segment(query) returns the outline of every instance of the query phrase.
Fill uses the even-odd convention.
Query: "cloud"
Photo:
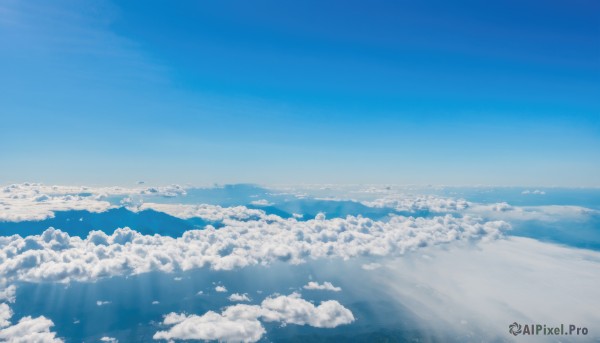
[[[456,199],[430,195],[417,196],[411,195],[395,194],[371,201],[365,201],[361,202],[366,206],[377,208],[391,208],[401,212],[413,212],[426,211],[440,213],[458,212],[466,209],[472,204],[464,199]]]
[[[460,244],[443,249],[429,248],[426,255],[414,254],[408,257],[392,259],[382,263],[382,268],[371,272],[368,281],[355,283],[362,279],[354,274],[349,281],[366,292],[377,292],[390,303],[400,304],[411,312],[411,316],[419,319],[419,332],[423,333],[422,339],[436,341],[443,337],[455,337],[456,341],[468,341],[475,337],[480,341],[503,341],[507,339],[508,325],[515,321],[522,323],[541,323],[550,325],[573,324],[586,327],[592,332],[600,331],[600,291],[597,286],[600,282],[600,257],[600,252],[565,247],[520,237],[512,237],[508,239],[480,244],[475,248],[460,247]],[[541,336],[539,341],[548,341]]]
[[[14,303],[16,299],[16,286],[12,285],[8,285],[10,286],[4,287],[5,288],[0,287],[0,301],[6,301],[12,303]]]
[[[104,199],[110,196],[127,196],[121,200],[121,205],[133,206],[141,201],[131,199],[135,196],[151,196],[172,197],[185,195],[186,191],[182,186],[174,185],[164,187],[144,188],[98,187],[58,186],[48,186],[37,183],[23,183],[10,185],[0,189],[0,221],[18,222],[23,221],[42,220],[54,217],[54,211],[83,210],[97,213],[106,211],[117,206]],[[151,208],[151,205],[147,205],[143,208]]]
[[[167,331],[158,331],[152,336],[156,340],[172,340],[176,339],[187,340],[205,340],[231,342],[255,342],[259,340],[266,331],[259,321],[255,319],[232,319],[211,311],[201,316],[192,315],[181,318],[177,315],[173,313],[166,316],[163,323],[165,325],[175,325]]]
[[[252,205],[259,206],[271,206],[274,204],[265,199],[261,199],[259,200],[255,200],[251,202]]]
[[[528,195],[526,194],[540,195],[544,195],[546,194],[545,191],[537,190],[529,191],[531,190],[525,190],[520,194]]]
[[[474,204],[469,208],[468,213],[475,215],[481,216],[487,219],[493,219],[511,221],[529,221],[531,220],[549,222],[555,222],[561,220],[583,220],[590,216],[596,215],[600,215],[600,211],[579,206],[556,205],[534,206],[512,206],[505,202],[491,204]]]
[[[219,285],[215,287],[215,291],[217,292],[221,292],[222,293],[227,292],[227,291],[226,287],[222,286],[223,285]]]
[[[174,185],[163,187],[150,187],[140,191],[140,194],[145,195],[150,195],[166,197],[168,198],[180,196],[186,196],[187,192],[184,187],[174,184]]]
[[[297,292],[287,296],[273,296],[266,298],[260,305],[244,305],[240,304],[228,307],[220,314],[210,311],[201,316],[170,313],[164,317],[163,325],[174,325],[167,331],[158,331],[152,338],[169,340],[178,339],[215,340],[230,342],[257,342],[266,332],[259,319],[268,322],[279,322],[286,324],[307,325],[322,328],[332,328],[342,325],[352,323],[355,319],[352,312],[336,301],[324,301],[318,307],[301,298]]]
[[[232,220],[236,220],[240,221],[261,219],[270,217],[263,211],[255,209],[249,209],[245,206],[223,207],[217,205],[203,204],[198,205],[182,204],[143,203],[138,207],[132,210],[142,211],[143,210],[150,209],[168,214],[175,217],[182,219],[199,218],[214,222],[219,221]]]
[[[364,205],[377,208],[391,208],[403,212],[417,213],[420,211],[426,211],[436,213],[452,213],[467,214],[481,216],[486,219],[491,219],[512,221],[514,220],[518,221],[533,220],[550,222],[559,220],[570,219],[585,219],[586,216],[593,215],[600,215],[600,211],[578,206],[555,205],[535,206],[514,206],[504,202],[485,204],[470,202],[463,199],[458,199],[435,196],[436,195],[418,196],[398,194],[393,194],[382,198],[370,201],[362,201]],[[526,189],[522,194],[533,194],[542,195],[546,192],[538,190],[531,191]]]
[[[299,221],[293,218],[285,219],[278,217],[245,222],[232,222],[218,230],[208,225],[205,230],[191,230],[176,238],[158,235],[143,235],[129,228],[115,230],[110,236],[100,231],[91,231],[85,239],[70,236],[62,231],[50,228],[41,234],[23,238],[17,235],[0,238],[0,275],[4,276],[10,285],[13,281],[47,281],[51,282],[92,281],[100,278],[121,275],[133,275],[153,271],[174,272],[206,267],[216,270],[230,270],[247,266],[281,261],[295,264],[303,263],[308,259],[337,258],[347,259],[359,256],[395,256],[427,246],[450,243],[461,240],[472,241],[496,239],[502,236],[502,232],[511,226],[501,221],[485,221],[470,216],[456,217],[448,215],[431,218],[419,218],[395,216],[386,221],[375,221],[367,218],[351,216],[327,220],[321,215],[313,220]]]
[[[0,303],[0,328],[2,328],[6,327],[10,325],[10,321],[9,321],[13,314],[13,313],[8,304],[4,303]]]
[[[54,211],[79,210],[86,210],[92,212],[104,212],[112,207],[110,203],[91,196],[81,196],[76,194],[61,194],[55,195],[51,193],[53,190],[46,187],[27,185],[14,185],[8,186],[0,190],[0,221],[18,222],[19,221],[42,220],[54,217]],[[43,191],[50,191],[44,194]]]
[[[310,281],[307,285],[303,286],[304,289],[311,290],[324,290],[338,292],[342,290],[340,287],[336,287],[330,282],[325,282],[322,284],[317,283],[319,282]]]
[[[0,303],[0,341],[10,343],[27,343],[31,342],[42,343],[61,343],[64,341],[56,337],[56,333],[50,331],[50,328],[55,325],[52,321],[43,316],[34,318],[29,316],[21,318],[16,324],[11,325],[9,319],[12,317],[13,313],[8,304]]]
[[[116,343],[120,342],[115,338],[106,336],[105,336],[100,339],[101,342]]]
[[[109,301],[102,301],[98,300],[97,302],[96,300],[96,305],[98,306],[102,306],[107,305],[112,303]]]
[[[262,309],[261,316],[265,321],[273,321],[282,322],[288,324],[307,325],[322,328],[332,328],[353,322],[355,319],[351,311],[346,308],[336,301],[332,300],[322,302],[318,307],[300,297],[299,293],[293,293],[288,296],[267,297],[261,304]],[[234,308],[228,308],[227,310],[235,312]]]
[[[362,265],[361,268],[365,270],[375,270],[380,268],[381,266],[381,264],[377,263],[367,263]]]
[[[231,301],[234,302],[248,302],[252,300],[249,298],[247,293],[242,294],[234,293],[227,298]]]

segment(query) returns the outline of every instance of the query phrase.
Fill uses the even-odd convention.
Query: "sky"
[[[139,180],[161,184],[261,183],[370,183],[476,185],[600,186],[600,4],[596,1],[310,1],[101,1],[4,1],[0,5],[0,184],[28,181],[68,184],[132,184]]]

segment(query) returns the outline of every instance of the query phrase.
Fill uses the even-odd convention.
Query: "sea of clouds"
[[[135,212],[151,209],[182,219],[199,218],[223,223],[219,228],[209,225],[202,229],[186,231],[181,237],[142,234],[125,226],[110,233],[91,230],[86,237],[71,236],[57,228],[49,228],[39,235],[0,237],[0,340],[11,342],[62,342],[52,330],[53,321],[43,316],[15,319],[10,306],[15,300],[15,285],[24,282],[41,283],[95,282],[104,278],[136,275],[152,272],[173,273],[203,269],[232,271],[251,266],[268,266],[274,263],[303,264],[321,260],[364,261],[353,273],[369,273],[369,277],[357,282],[365,289],[388,294],[390,300],[406,305],[419,316],[436,320],[429,330],[452,332],[463,338],[504,337],[491,323],[497,320],[502,328],[507,320],[554,320],[538,299],[547,296],[551,304],[572,309],[566,319],[578,321],[594,327],[599,321],[590,307],[597,306],[600,293],[590,285],[598,282],[598,274],[587,270],[599,270],[600,260],[597,253],[564,248],[528,239],[505,237],[513,221],[554,221],[598,214],[597,210],[574,206],[512,206],[506,203],[481,204],[459,199],[431,195],[417,196],[387,193],[360,203],[372,208],[388,208],[395,211],[381,221],[360,216],[328,217],[321,212],[311,219],[297,215],[286,218],[255,208],[209,204],[160,203],[144,201],[144,196],[172,198],[186,195],[184,187],[142,188],[105,187],[101,188],[49,186],[38,184],[9,185],[0,191],[0,221],[15,222],[53,218],[55,211],[82,210],[99,213],[122,205]],[[335,300],[326,300],[317,305],[302,298],[301,293],[293,292],[289,295],[273,294],[254,304],[237,304],[201,314],[165,313],[160,329],[152,337],[157,340],[188,339],[255,342],[265,336],[265,323],[304,325],[319,328],[333,328],[357,321],[350,309]],[[309,281],[302,290],[342,292],[346,287],[335,286],[330,282]],[[246,293],[229,295],[231,302],[248,302],[252,301]],[[259,203],[253,205],[261,206],[274,205],[267,201]],[[469,328],[466,334],[455,326]],[[415,215],[397,215],[398,211]],[[428,216],[418,216],[425,210]]]

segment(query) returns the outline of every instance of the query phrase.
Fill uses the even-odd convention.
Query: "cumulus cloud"
[[[265,199],[261,199],[259,200],[255,200],[251,202],[252,205],[259,206],[270,206],[274,204]]]
[[[333,328],[342,325],[351,323],[355,320],[352,312],[336,301],[332,300],[322,302],[318,307],[300,297],[299,293],[293,293],[288,296],[269,297],[264,300],[261,305],[262,310],[260,315],[266,321],[276,321],[288,324],[307,325],[322,328]],[[231,307],[226,310],[235,313],[237,309]],[[239,315],[244,316],[241,312]]]
[[[50,331],[50,328],[55,325],[52,321],[43,316],[34,318],[29,316],[21,318],[16,324],[11,325],[9,321],[13,314],[13,312],[7,304],[2,303],[0,306],[0,341],[10,343],[28,343],[32,342],[41,343],[61,343],[64,341],[56,337],[56,333]]]
[[[317,306],[301,298],[297,292],[287,296],[272,296],[267,298],[259,305],[244,305],[240,304],[228,307],[220,314],[210,311],[201,316],[171,313],[165,316],[162,325],[173,325],[169,330],[157,332],[152,338],[166,340],[181,339],[214,340],[229,342],[257,342],[266,331],[259,319],[266,322],[279,322],[286,324],[307,325],[322,328],[332,328],[342,325],[351,323],[355,320],[352,312],[336,301],[325,301]]]
[[[247,293],[242,294],[236,293],[232,293],[228,298],[230,301],[235,302],[248,302],[252,300],[249,298]]]
[[[342,290],[340,287],[336,287],[330,282],[325,282],[322,284],[317,283],[319,282],[310,281],[307,285],[303,286],[304,289],[311,290],[324,290],[338,292]]]
[[[9,285],[6,287],[2,288],[2,286],[0,286],[0,301],[5,301],[13,303],[16,299],[16,286],[14,285]]]
[[[110,301],[102,301],[98,300],[97,302],[96,300],[96,305],[98,306],[102,306],[107,305],[111,303]]]
[[[0,303],[0,328],[3,328],[10,325],[10,321],[9,321],[13,314],[12,311],[8,305],[8,304],[4,303]]]
[[[23,238],[17,235],[0,238],[0,272],[10,285],[14,281],[50,281],[61,282],[95,280],[103,277],[138,274],[153,271],[174,272],[206,267],[218,270],[228,270],[253,265],[282,261],[296,264],[304,262],[308,259],[337,258],[347,259],[359,256],[394,256],[426,246],[450,243],[459,240],[473,241],[495,239],[501,236],[503,231],[510,227],[507,223],[500,221],[485,221],[470,216],[456,217],[448,215],[431,218],[419,218],[395,216],[386,221],[377,221],[367,218],[350,216],[328,220],[321,214],[313,220],[299,221],[293,218],[285,219],[279,217],[245,222],[232,222],[219,230],[207,225],[207,229],[187,231],[179,238],[156,235],[143,235],[131,229],[117,229],[110,236],[100,231],[91,231],[85,239],[70,236],[66,233],[52,228],[39,235]]]
[[[120,342],[115,338],[106,336],[105,336],[100,339],[101,342],[116,343]]]
[[[219,285],[215,287],[215,291],[217,292],[221,292],[222,293],[227,292],[227,291],[226,287],[222,286],[223,285]]]
[[[172,340],[176,339],[187,340],[205,340],[231,342],[255,342],[259,340],[266,331],[259,321],[255,319],[230,318],[214,312],[210,311],[201,316],[191,315],[192,316],[179,315],[172,313],[166,316],[163,322],[164,325],[175,325],[167,331],[159,331],[154,334],[153,338],[156,340]]]
[[[166,197],[170,197],[183,196],[187,194],[187,192],[184,187],[174,184],[169,186],[163,187],[150,187],[142,190],[139,194],[146,195],[152,195]]]

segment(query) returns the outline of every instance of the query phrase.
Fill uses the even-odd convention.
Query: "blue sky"
[[[595,1],[329,1],[179,1],[110,2],[100,1],[6,1],[0,3],[0,183],[35,181],[56,183],[129,184],[141,179],[148,182],[205,184],[215,182],[456,184],[600,186],[600,5]]]

